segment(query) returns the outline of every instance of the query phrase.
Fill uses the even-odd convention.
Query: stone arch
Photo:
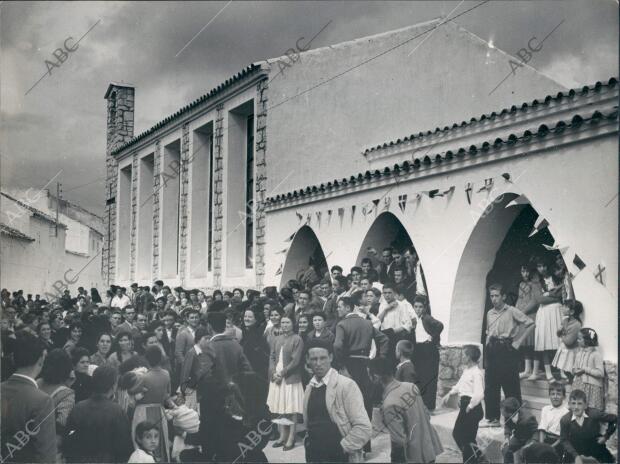
[[[298,279],[301,270],[307,270],[312,266],[318,278],[322,278],[328,270],[327,262],[321,245],[311,226],[303,225],[296,233],[288,250],[283,267],[281,280],[282,286],[292,279]]]
[[[508,294],[507,302],[515,304],[520,277],[519,272],[521,264],[534,255],[552,254],[541,245],[552,245],[554,240],[548,228],[543,229],[533,236],[528,237],[538,216],[532,204],[505,206],[520,195],[513,193],[503,193],[490,202],[482,215],[477,221],[468,239],[460,259],[455,281],[450,312],[449,341],[454,342],[484,342],[484,315],[490,307],[486,288],[489,284],[495,282],[502,283]]]

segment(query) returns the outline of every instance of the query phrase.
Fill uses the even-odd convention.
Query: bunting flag
[[[471,204],[471,194],[473,190],[473,186],[471,183],[467,183],[465,191],[466,192],[468,204],[472,205]]]
[[[298,218],[298,219],[300,223],[303,219],[302,213],[301,215],[299,212],[296,212],[296,214]]]
[[[351,221],[355,220],[354,219],[356,208],[356,206],[354,205],[352,205],[351,210]]]
[[[493,187],[494,179],[492,178],[487,178],[486,180],[485,178],[485,183],[483,187],[482,187],[476,192],[479,193],[485,190],[490,191]]]
[[[529,235],[528,238],[530,238],[540,231],[541,230],[548,227],[549,224],[547,220],[541,216],[538,216],[538,217],[535,222],[534,227],[532,231]]]
[[[280,264],[280,265],[275,274],[275,276],[281,275],[283,271],[283,264]]]
[[[343,208],[338,208],[338,215],[341,220],[342,220],[342,219],[344,215],[345,209]]]
[[[285,248],[281,250],[276,252],[276,254],[283,254],[287,252],[288,250],[288,248]]]
[[[564,256],[569,247],[567,246],[561,246],[558,244],[550,245],[542,244],[542,245],[546,250],[551,251],[559,251],[562,256]]]
[[[295,232],[289,236],[285,241],[285,242],[289,242],[292,241],[296,234],[296,232]]]
[[[312,214],[310,213],[308,213],[306,217],[306,222],[304,223],[309,225],[311,222]]]
[[[362,213],[365,217],[369,213],[368,209],[368,205],[367,204],[362,207]]]
[[[328,225],[330,224],[332,216],[332,211],[331,209],[327,211],[328,219]]]
[[[505,207],[506,208],[513,206],[522,205],[526,205],[530,204],[530,202],[528,198],[524,195],[519,195],[519,196],[507,204]]]
[[[605,274],[606,268],[605,264],[602,262],[598,264],[597,264],[596,268],[593,273],[595,278],[601,285],[606,286],[605,282],[606,280],[606,276]]]
[[[573,266],[578,270],[573,274],[576,274],[585,268],[586,266],[585,262],[576,254],[575,254],[573,259],[572,262]]]
[[[314,214],[316,214],[317,222],[317,223],[320,228],[321,223],[321,219],[322,213],[323,212],[319,211]]]
[[[398,204],[400,209],[402,213],[406,213],[405,212],[407,201],[407,194],[403,194],[398,196]]]
[[[506,182],[513,183],[511,179],[511,175],[508,173],[504,173],[501,175],[505,180]]]
[[[429,198],[433,198],[437,196],[442,196],[440,195],[439,194],[439,190],[437,189],[433,189],[433,190],[422,192],[426,194],[427,194]]]
[[[389,210],[391,202],[391,197],[387,197],[385,198],[384,199],[384,203],[383,210]]]
[[[377,208],[380,201],[380,199],[376,199],[371,202],[374,204],[375,209]]]

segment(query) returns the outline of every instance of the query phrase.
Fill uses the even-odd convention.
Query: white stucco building
[[[618,84],[614,78],[571,91],[526,65],[497,87],[510,71],[508,55],[454,24],[435,21],[302,53],[299,60],[280,74],[279,58],[255,63],[142,134],[133,136],[134,87],[111,83],[105,95],[108,107],[107,198],[103,271],[105,283],[150,284],[155,279],[190,288],[256,288],[283,283],[308,263],[309,256],[349,269],[363,257],[370,246],[378,250],[395,242],[414,245],[421,259],[434,316],[444,322],[446,342],[480,342],[488,282],[518,283],[519,264],[531,255],[547,252],[543,245],[560,247],[574,279],[575,294],[585,307],[585,324],[598,330],[605,359],[617,360]],[[435,31],[421,47],[414,49],[426,32]],[[529,237],[534,226],[542,224],[539,232]]]
[[[22,189],[3,190],[0,195],[0,286],[10,291],[23,290],[25,294],[39,295],[48,301],[61,295],[63,290],[68,288],[74,295],[78,287],[102,289],[101,256],[103,245],[103,222],[101,218],[72,203],[61,199],[58,212],[58,223],[56,219],[56,198],[50,194],[48,190]]]

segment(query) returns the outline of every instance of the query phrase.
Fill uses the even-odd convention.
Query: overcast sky
[[[103,96],[110,81],[133,83],[136,87],[136,135],[214,87],[252,62],[281,55],[301,37],[310,38],[331,21],[312,44],[314,48],[395,29],[449,14],[453,17],[482,2],[435,1],[431,2],[196,2],[192,3],[150,2],[4,2],[0,6],[0,30],[1,182],[3,187],[43,187],[60,171],[56,179],[62,183],[66,198],[98,214],[102,214],[104,202],[106,108]],[[514,56],[534,36],[541,39],[563,20],[562,25],[545,41],[543,49],[533,57],[529,64],[567,87],[581,86],[618,75],[618,2],[614,0],[583,0],[577,1],[488,2],[455,20],[458,24]],[[68,46],[92,28],[60,67],[46,66],[45,61],[58,62],[51,54],[66,41]],[[43,75],[42,80],[28,92]]]

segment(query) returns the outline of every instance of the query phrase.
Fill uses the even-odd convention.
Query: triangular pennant
[[[283,264],[280,264],[280,265],[275,274],[275,276],[281,275],[283,271]]]
[[[471,183],[467,183],[465,191],[466,192],[468,204],[472,205],[471,204],[471,194],[473,190],[473,186]]]
[[[306,221],[305,224],[310,224],[312,216],[311,213],[308,213],[306,217]]]
[[[369,212],[368,209],[368,205],[364,205],[362,208],[362,213],[365,217]]]
[[[485,183],[484,186],[480,188],[477,192],[478,193],[479,193],[486,190],[486,191],[490,191],[493,187],[494,182],[493,178],[489,178],[485,179]]]
[[[506,208],[513,206],[522,205],[526,205],[530,204],[530,202],[528,198],[524,195],[519,195],[519,196],[507,204],[505,207]]]
[[[443,194],[440,194],[438,189],[434,189],[427,192],[429,198],[433,198],[437,196],[443,196]]]
[[[512,183],[511,179],[511,175],[508,173],[504,173],[500,176],[502,176],[506,182]]]
[[[398,204],[400,209],[402,213],[405,213],[405,211],[407,203],[407,194],[402,194],[404,195],[399,195],[398,200]]]
[[[352,205],[351,210],[351,219],[353,222],[354,218],[356,209],[356,206],[354,205]]]
[[[531,237],[537,233],[541,230],[548,227],[549,224],[547,220],[541,216],[539,216],[536,220],[534,227],[532,231],[527,238]]]
[[[374,199],[376,200],[372,200],[372,204],[373,203],[375,207],[377,207],[380,201],[380,199]]]
[[[345,209],[343,208],[338,208],[338,215],[340,219],[342,219],[344,215]]]
[[[386,197],[384,200],[384,204],[383,209],[388,211],[391,203],[391,197]]]
[[[562,256],[565,254],[569,247],[567,246],[561,246],[557,244],[552,245],[552,246],[544,244],[542,245],[546,250],[551,251],[559,251]]]
[[[289,236],[285,241],[285,242],[289,242],[292,241],[296,234],[296,232],[295,232]]]
[[[319,211],[315,213],[316,215],[318,226],[320,227],[322,213],[323,212]]]
[[[298,218],[299,221],[301,222],[303,219],[303,215],[298,212],[296,212],[296,214]]]
[[[332,210],[328,210],[327,212],[328,218],[328,225],[330,224],[332,216]]]
[[[597,265],[593,273],[595,278],[601,285],[606,286],[605,281],[606,283],[606,268],[605,264],[601,262],[601,263],[597,264]]]

